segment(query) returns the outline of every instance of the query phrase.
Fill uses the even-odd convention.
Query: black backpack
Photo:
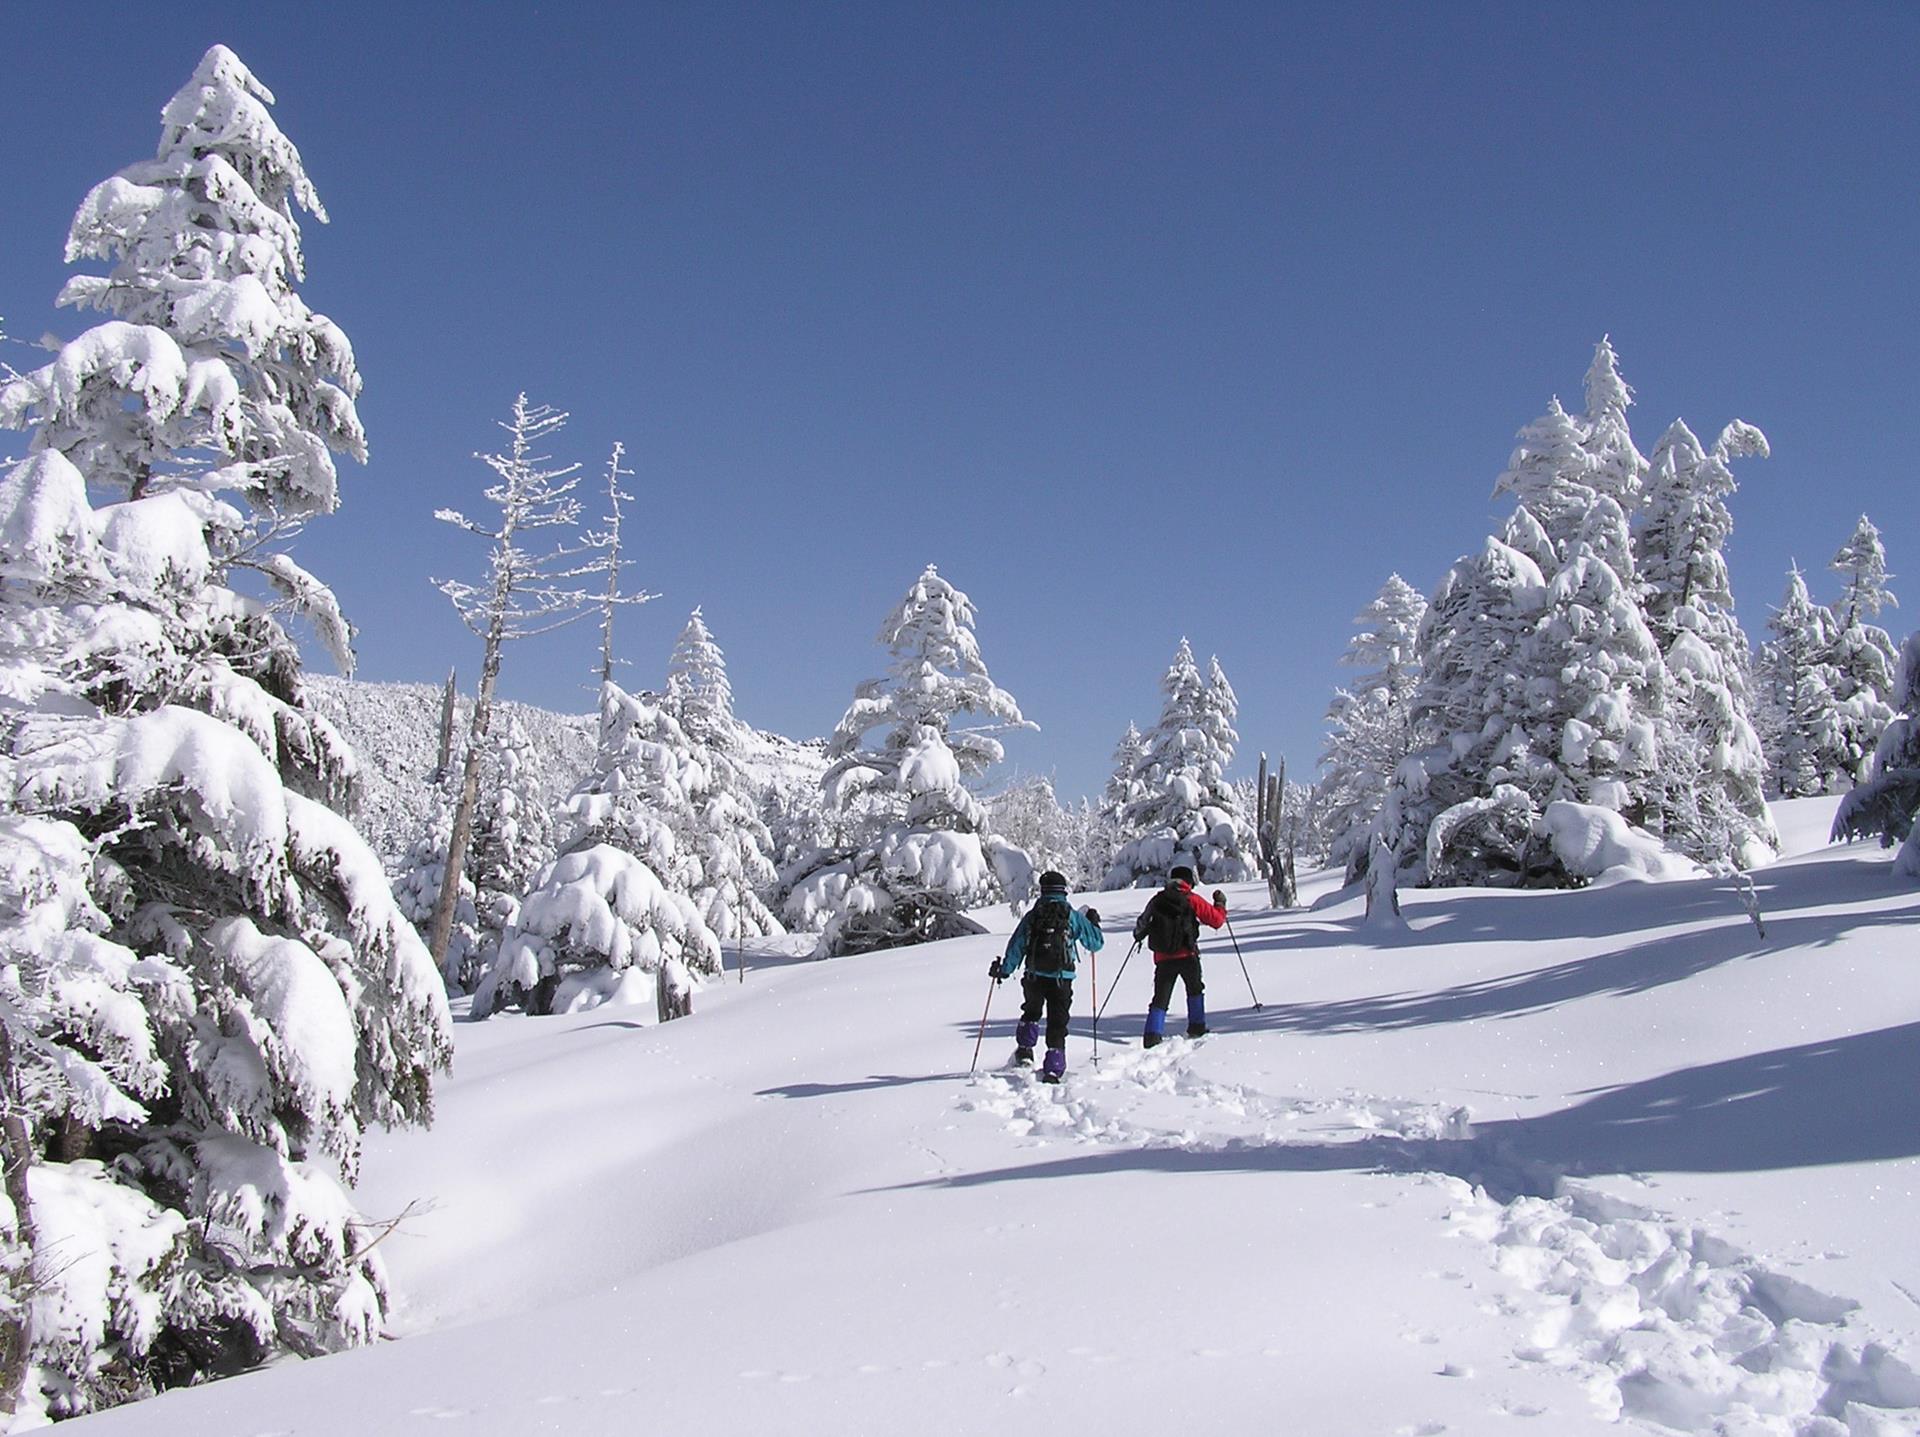
[[[1151,899],[1143,912],[1141,921],[1147,946],[1155,954],[1176,953],[1197,954],[1199,942],[1199,923],[1184,889],[1176,884],[1169,884]]]
[[[1034,910],[1030,918],[1025,955],[1030,973],[1071,972],[1070,947],[1072,909],[1064,902],[1043,900]]]

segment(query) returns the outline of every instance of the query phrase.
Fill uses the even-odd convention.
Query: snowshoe
[[[1015,1067],[1030,1067],[1034,1064],[1035,1053],[1033,1048],[1026,1046],[1019,1046],[1014,1050],[1013,1063]]]

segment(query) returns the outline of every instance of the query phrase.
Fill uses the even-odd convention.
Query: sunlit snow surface
[[[747,982],[706,986],[690,1020],[659,1028],[644,1006],[458,1026],[458,1058],[433,1131],[384,1136],[370,1145],[360,1199],[370,1213],[411,1212],[381,1247],[402,1297],[394,1342],[334,1359],[286,1366],[83,1420],[75,1430],[156,1433],[980,1432],[1044,1421],[1053,1432],[1576,1433],[1864,1434],[1920,1431],[1920,1245],[1913,1202],[1920,1169],[1920,890],[1893,885],[1880,849],[1822,847],[1831,800],[1781,810],[1788,860],[1756,875],[1764,940],[1734,883],[1708,878],[1550,894],[1403,891],[1406,932],[1360,931],[1360,894],[1309,912],[1267,913],[1257,885],[1229,887],[1246,978],[1227,935],[1207,936],[1212,1036],[1138,1048],[1148,959],[1131,959],[1101,1023],[1097,1069],[1084,977],[1063,1085],[1050,1089],[1006,1068],[1016,996],[994,992],[979,1074],[968,1073],[997,935],[822,963],[751,953]],[[1102,894],[1111,940],[1096,975],[1105,993],[1126,958],[1129,894]]]

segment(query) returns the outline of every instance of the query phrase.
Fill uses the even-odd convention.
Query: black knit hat
[[[1050,869],[1041,874],[1039,880],[1040,889],[1044,893],[1050,892],[1067,893],[1069,886],[1068,881],[1064,874]]]
[[[1197,882],[1196,876],[1192,868],[1183,865],[1174,867],[1171,871],[1170,878],[1175,881],[1184,881],[1190,884]]]

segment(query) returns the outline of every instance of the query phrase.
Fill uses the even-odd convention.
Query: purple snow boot
[[[1040,1075],[1044,1083],[1059,1083],[1064,1076],[1066,1065],[1066,1056],[1063,1049],[1049,1048],[1045,1054]]]
[[[1039,1025],[1037,1021],[1030,1022],[1024,1021],[1016,1026],[1016,1047],[1013,1061],[1018,1065],[1031,1065],[1034,1059],[1034,1050],[1039,1038]]]

